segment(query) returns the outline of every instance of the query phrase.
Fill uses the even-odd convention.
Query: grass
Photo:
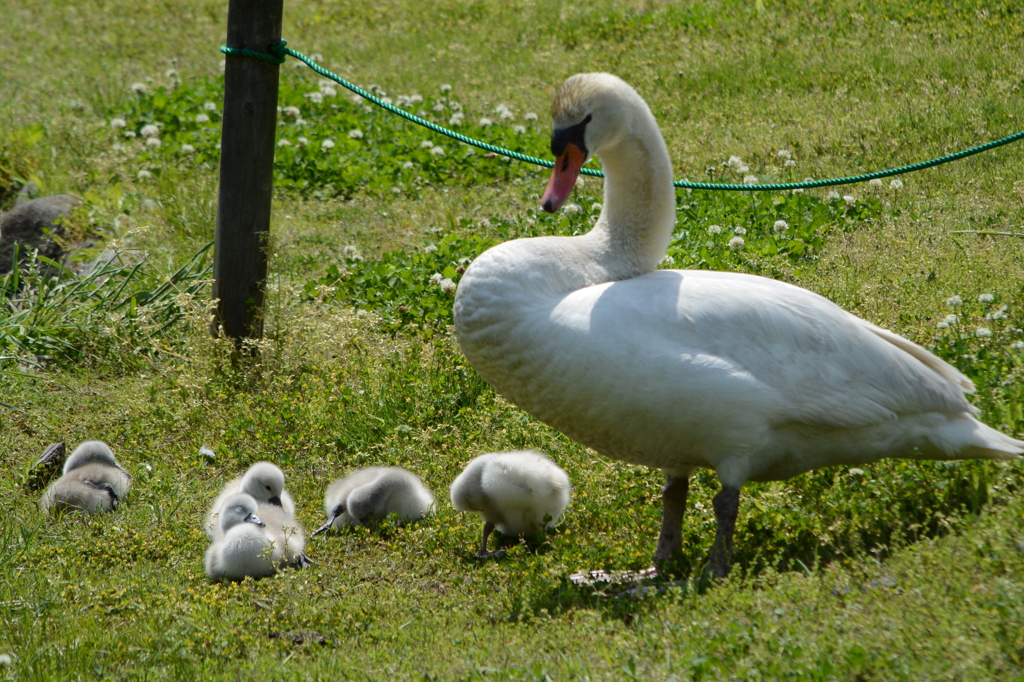
[[[267,332],[256,361],[239,366],[205,331],[208,278],[200,251],[212,240],[216,193],[216,130],[221,54],[227,5],[201,1],[140,4],[112,0],[88,7],[56,2],[2,5],[10,41],[0,68],[0,209],[7,210],[24,180],[84,199],[68,225],[71,236],[135,254],[130,264],[49,282],[7,279],[0,321],[0,402],[0,438],[5,508],[0,524],[0,652],[13,658],[0,674],[15,679],[680,679],[1024,679],[1024,484],[1018,464],[886,462],[854,469],[834,468],[744,489],[733,578],[706,591],[694,580],[711,544],[714,476],[699,473],[687,517],[678,583],[638,593],[573,586],[567,576],[582,569],[644,569],[655,546],[661,475],[601,458],[526,416],[498,396],[466,365],[451,334],[450,300],[428,282],[435,271],[457,281],[460,262],[501,239],[586,230],[602,184],[589,178],[572,199],[580,212],[550,219],[536,211],[544,172],[486,158],[338,96],[315,104],[316,76],[285,65],[281,104],[300,107],[305,126],[285,118],[273,218]],[[1023,11],[1011,2],[555,2],[310,2],[286,8],[284,34],[295,47],[362,86],[425,99],[418,105],[444,123],[461,106],[464,132],[544,156],[548,103],[559,80],[580,70],[612,70],[637,87],[661,122],[679,177],[740,179],[722,163],[737,154],[764,180],[845,175],[927,159],[1021,129]],[[676,265],[756,272],[799,284],[936,351],[975,380],[984,421],[1019,436],[1024,428],[1020,340],[1024,246],[1018,239],[962,231],[1020,232],[1024,219],[1024,159],[1014,146],[904,178],[903,190],[852,188],[854,207],[823,192],[771,197],[678,193],[679,221],[670,252]],[[321,524],[323,489],[333,477],[360,465],[401,465],[418,472],[439,497],[437,515],[418,525],[346,532],[310,542],[313,569],[235,585],[209,585],[203,574],[201,517],[223,481],[262,458],[281,464],[307,529]],[[524,446],[546,451],[570,473],[575,495],[564,521],[537,547],[508,540],[507,558],[481,563],[471,558],[481,527],[446,503],[447,486],[471,456]],[[137,481],[119,512],[96,518],[42,518],[20,478],[49,442],[106,439]],[[162,122],[160,148],[143,147],[142,126]],[[725,246],[740,226],[746,231],[741,252]],[[796,167],[780,163],[779,149],[792,151]]]

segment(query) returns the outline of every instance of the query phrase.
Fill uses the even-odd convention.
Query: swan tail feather
[[[1017,460],[1024,456],[1024,441],[1013,438],[990,427],[969,416],[967,419],[954,420],[937,429],[932,438],[934,444],[954,459]]]

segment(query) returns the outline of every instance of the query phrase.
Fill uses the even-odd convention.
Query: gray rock
[[[11,271],[13,264],[13,256],[16,244],[20,254],[26,254],[33,250],[38,250],[39,254],[58,262],[62,260],[64,253],[63,248],[51,235],[63,236],[65,231],[60,219],[66,218],[79,200],[71,195],[58,195],[31,200],[21,204],[0,218],[0,276],[5,275]],[[44,274],[49,273],[51,268],[41,267]]]

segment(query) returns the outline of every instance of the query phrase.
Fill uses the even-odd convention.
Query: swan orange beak
[[[554,213],[565,203],[574,187],[583,164],[586,160],[586,154],[570,141],[566,145],[564,153],[556,159],[551,177],[542,199],[542,208],[549,213]]]

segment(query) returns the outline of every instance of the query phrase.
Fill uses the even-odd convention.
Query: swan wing
[[[659,365],[672,358],[686,366],[681,375],[666,365],[660,373],[663,381],[676,375],[685,380],[696,381],[700,401],[720,402],[736,411],[755,409],[776,425],[791,422],[834,428],[857,428],[924,412],[961,413],[975,411],[963,395],[974,388],[956,369],[911,342],[853,316],[821,296],[784,283],[750,275],[696,271],[659,271],[642,277],[585,289],[572,293],[590,298],[589,323],[592,332],[608,335],[601,343],[615,343],[631,352],[656,358]],[[660,390],[677,394],[669,385]]]

